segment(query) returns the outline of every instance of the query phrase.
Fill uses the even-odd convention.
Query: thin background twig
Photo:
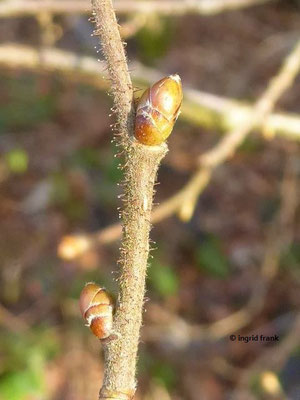
[[[136,12],[147,14],[151,14],[156,13],[164,15],[180,15],[188,13],[196,13],[204,15],[213,15],[221,12],[234,10],[265,3],[272,0],[209,0],[169,1],[165,0],[161,1],[145,1],[123,0],[118,0],[113,3],[116,10],[120,14]],[[90,4],[88,1],[46,0],[41,1],[35,0],[5,0],[0,2],[0,17],[14,17],[30,15],[35,15],[41,12],[48,12],[53,14],[90,13]]]
[[[10,69],[18,68],[62,73],[70,79],[89,84],[102,90],[108,89],[107,72],[104,62],[98,61],[94,58],[54,48],[36,49],[32,47],[12,43],[0,45],[0,65]],[[184,96],[180,119],[198,126],[202,126],[208,129],[218,129],[222,131],[232,130],[241,125],[252,115],[253,107],[246,103],[185,87]],[[294,140],[300,140],[300,118],[297,114],[283,113],[274,113],[267,116],[261,125],[257,124],[255,128],[260,129],[267,138],[277,135]],[[135,62],[130,65],[134,85],[139,88],[148,86],[152,82],[159,80],[163,74],[156,70],[144,66],[139,63]],[[99,75],[99,69],[103,73]]]

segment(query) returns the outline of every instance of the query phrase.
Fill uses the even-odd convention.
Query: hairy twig
[[[0,48],[0,65],[9,68],[19,68],[63,73],[69,78],[90,84],[102,90],[108,88],[107,74],[104,63],[92,58],[57,49],[37,49],[27,46],[12,44],[2,44]],[[184,90],[184,101],[180,118],[197,126],[202,126],[208,129],[217,129],[223,131],[233,130],[243,124],[253,114],[253,107],[242,102],[191,89]],[[256,129],[261,129],[263,133],[267,132],[268,136],[278,135],[293,140],[300,140],[300,116],[291,114],[274,113],[267,116],[262,123],[255,126]],[[133,75],[134,84],[139,87],[146,86],[162,77],[162,73],[146,67],[138,63],[130,64]],[[101,77],[99,73],[99,67],[103,72]]]
[[[188,13],[197,13],[205,15],[213,15],[221,12],[239,9],[268,2],[269,0],[205,0],[175,1],[164,0],[162,1],[145,1],[123,0],[118,0],[113,4],[118,13],[130,13],[135,12],[147,14],[158,13],[164,15],[180,15]],[[0,4],[0,17],[13,17],[31,15],[35,15],[39,12],[43,11],[55,14],[86,13],[90,12],[90,3],[86,0],[78,0],[74,1],[66,0],[45,0],[41,1],[35,0],[3,0]]]
[[[111,83],[111,90],[113,95],[115,112],[117,117],[117,130],[120,137],[118,141],[126,147],[126,143],[133,131],[133,88],[130,77],[124,47],[120,35],[116,18],[111,1],[92,0],[93,16],[95,21],[96,29],[93,34],[101,36],[101,42],[102,50],[106,60],[108,69],[109,76]]]
[[[122,148],[125,160],[124,168],[124,205],[122,213],[123,236],[120,256],[121,274],[119,280],[120,288],[113,329],[115,333],[114,338],[105,342],[105,363],[104,380],[99,399],[131,399],[134,394],[136,385],[135,381],[137,354],[142,316],[146,272],[149,249],[150,218],[151,214],[154,183],[158,167],[162,158],[167,153],[167,147],[164,143],[159,146],[144,146],[132,138],[133,128],[133,90],[129,74],[124,50],[111,0],[92,0],[93,14],[96,26],[95,34],[100,34],[102,49],[107,62],[112,91],[114,99],[114,107],[117,117],[117,142]]]
[[[151,147],[147,147],[136,143],[131,149],[131,161],[127,164],[126,175],[126,202],[123,213],[123,238],[120,261],[122,266],[122,273],[120,279],[120,291],[119,306],[116,313],[115,322],[115,329],[120,335],[120,339],[108,343],[106,351],[106,370],[103,394],[111,391],[124,392],[135,391],[135,370],[137,349],[139,338],[139,333],[142,320],[142,310],[144,298],[145,277],[149,250],[149,241],[150,221],[154,183],[158,166],[161,159],[167,151],[166,145]]]

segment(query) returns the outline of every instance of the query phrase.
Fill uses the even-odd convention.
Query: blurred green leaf
[[[89,147],[84,147],[86,148],[81,148],[76,151],[70,158],[70,163],[76,166],[78,166],[84,168],[99,168],[101,165],[101,161],[100,156],[99,149],[97,149]]]
[[[149,371],[151,376],[155,381],[161,385],[165,386],[168,390],[172,390],[178,381],[178,376],[175,368],[169,363],[157,358],[157,356],[144,348],[140,351],[140,356],[138,362],[138,369],[142,374],[149,375]]]
[[[6,371],[22,370],[28,367],[29,364],[33,365],[37,363],[37,360],[44,359],[42,360],[50,359],[58,352],[59,345],[55,336],[48,327],[45,329],[37,328],[28,334],[15,335],[13,334],[8,335],[4,333],[1,334],[0,339],[2,347],[2,362],[1,367]]]
[[[52,199],[55,203],[62,204],[67,202],[70,198],[71,194],[70,190],[70,186],[67,178],[64,173],[60,172],[58,172],[53,175],[52,180],[53,178],[53,186]]]
[[[65,216],[72,221],[79,221],[84,220],[87,214],[87,210],[86,203],[80,200],[76,199],[73,198],[64,208]]]
[[[156,381],[161,384],[165,386],[169,390],[173,389],[177,380],[176,373],[174,369],[171,364],[163,362],[160,360],[155,360],[153,365],[151,369],[151,374]]]
[[[3,93],[7,92],[9,95],[5,102],[1,102],[0,113],[0,132],[9,129],[25,129],[38,123],[52,118],[56,110],[55,97],[53,93],[41,94],[38,84],[38,80],[29,76],[23,76],[18,79],[12,79],[2,80],[3,88]]]
[[[53,204],[59,206],[62,210],[67,218],[72,221],[78,221],[82,220],[86,217],[87,211],[87,204],[84,198],[77,195],[76,191],[72,190],[72,187],[69,180],[68,173],[64,171],[58,171],[52,175],[52,187],[51,200]]]
[[[241,145],[239,149],[239,152],[244,154],[248,154],[251,155],[263,150],[264,146],[264,142],[261,140],[253,136],[251,138],[249,135]]]
[[[116,153],[116,147],[110,150],[112,151],[107,151],[108,149],[103,150],[100,155],[101,173],[101,179],[97,181],[93,188],[97,201],[100,205],[107,207],[116,207],[116,204],[120,205],[117,197],[120,192],[120,190],[116,184],[122,181],[123,174],[122,170],[118,167],[121,162],[120,158],[114,156]]]
[[[156,59],[163,57],[166,53],[171,42],[173,37],[173,31],[174,31],[171,19],[162,18],[157,15],[152,15],[149,19],[145,27],[138,32],[136,36],[138,47],[139,52],[139,56],[145,64],[153,65]]]
[[[155,261],[149,268],[149,278],[152,286],[158,293],[164,297],[174,295],[177,293],[179,286],[179,282],[178,277],[175,271],[171,267],[161,264]]]
[[[206,240],[197,247],[196,252],[196,264],[199,269],[207,271],[210,274],[218,278],[226,278],[229,274],[229,265],[226,257],[223,251],[219,240],[213,236],[209,236]]]
[[[294,242],[289,247],[282,255],[281,258],[281,264],[284,266],[282,267],[299,269],[300,263],[300,243]]]
[[[251,392],[257,399],[261,399],[262,391],[262,389],[260,383],[260,375],[258,372],[254,372],[256,373],[253,373],[249,381],[249,387]]]
[[[278,211],[280,206],[280,199],[277,197],[267,197],[269,198],[264,198],[261,200],[259,205],[260,209],[259,208],[260,214],[260,218],[263,223],[267,223],[271,221],[274,217]]]
[[[27,152],[23,149],[19,148],[17,148],[8,152],[5,156],[8,167],[11,171],[12,172],[17,174],[21,174],[26,172],[28,167],[28,156]]]
[[[101,179],[101,181],[96,183],[93,188],[95,198],[98,204],[107,209],[110,208],[116,208],[117,204],[120,205],[117,197],[119,192],[118,191],[118,187],[110,181],[105,177]]]
[[[117,153],[115,152],[107,152],[106,150],[106,154],[103,154],[101,158],[102,164],[103,172],[108,180],[112,183],[116,183],[121,181],[123,174],[122,170],[118,167],[121,162],[120,158],[113,156]]]
[[[3,347],[1,365],[2,369],[2,373],[0,377],[0,400],[25,400],[30,399],[45,397],[45,369],[47,361],[53,358],[58,350],[58,345],[55,335],[51,334],[48,329],[44,331],[37,329],[27,334],[17,335],[10,334],[1,336],[0,340]]]
[[[44,377],[42,371],[38,372],[38,371],[27,370],[25,371],[19,371],[10,373],[2,377],[0,383],[0,396],[1,400],[26,400],[30,396],[37,395],[35,396],[40,396],[44,394]]]

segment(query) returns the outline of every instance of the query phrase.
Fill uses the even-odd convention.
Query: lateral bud
[[[86,320],[87,324],[95,336],[102,340],[110,337],[112,333],[113,317],[113,313],[114,305],[112,297],[110,295],[105,289],[94,283],[91,282],[86,284],[86,285],[81,292],[79,301],[80,309],[82,316]]]

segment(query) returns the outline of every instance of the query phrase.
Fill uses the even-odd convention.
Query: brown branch
[[[200,163],[206,167],[211,168],[215,167],[220,164],[233,155],[236,150],[246,137],[257,125],[261,125],[266,117],[271,111],[276,103],[282,95],[292,84],[300,69],[300,40],[298,42],[293,50],[285,60],[278,74],[271,80],[267,89],[255,104],[252,113],[239,129],[238,128],[225,137],[223,141],[210,152],[200,158]]]
[[[204,15],[214,15],[226,11],[234,10],[265,3],[271,0],[210,0],[170,1],[166,0],[160,1],[145,1],[123,0],[118,0],[113,3],[116,10],[119,14],[136,13],[151,14],[155,13],[163,15],[182,15],[188,13],[196,13]],[[4,0],[0,2],[0,18],[6,17],[33,16],[41,12],[48,12],[53,14],[90,13],[90,3],[86,0],[83,1],[79,0],[73,1],[67,0],[45,0],[41,1],[33,0]]]
[[[107,63],[108,70],[114,102],[114,111],[117,117],[117,129],[119,137],[119,142],[126,146],[126,142],[132,133],[134,124],[133,119],[133,88],[130,77],[124,47],[120,35],[116,18],[111,1],[92,0],[93,17],[95,20],[96,29],[93,35],[100,35],[102,50]]]
[[[107,74],[104,63],[93,58],[57,49],[50,49],[44,48],[40,50],[31,47],[13,44],[2,44],[0,48],[0,65],[9,68],[21,68],[61,73],[72,79],[92,85],[102,90],[108,88]],[[217,129],[223,131],[232,130],[241,125],[252,115],[253,107],[242,102],[191,89],[185,89],[182,110],[180,118],[197,126],[202,126],[208,129]],[[268,115],[261,125],[257,125],[255,128],[272,135],[276,135],[295,140],[300,140],[300,119],[298,115],[276,113]],[[138,63],[134,63],[129,67],[133,72],[134,86],[143,87],[161,78],[162,73],[145,67]],[[99,69],[103,71],[100,76]]]
[[[280,208],[266,234],[266,247],[264,256],[254,290],[246,306],[240,310],[223,319],[216,322],[210,327],[210,334],[215,337],[222,337],[240,329],[250,323],[253,319],[262,309],[265,303],[265,297],[270,286],[279,269],[280,259],[281,254],[286,250],[292,241],[293,233],[293,222],[296,211],[299,204],[298,187],[298,180],[296,162],[298,155],[295,148],[291,146],[286,155],[286,162],[284,174],[280,189],[280,199],[281,201]]]
[[[279,73],[271,80],[266,90],[253,107],[253,111],[244,122],[221,140],[212,150],[207,152],[199,157],[199,170],[195,175],[197,179],[187,190],[185,198],[179,210],[179,214],[183,217],[184,220],[189,220],[193,213],[198,198],[201,193],[209,181],[209,179],[203,179],[204,176],[210,177],[217,167],[234,155],[237,149],[254,128],[258,125],[263,124],[265,118],[272,110],[275,104],[286,90],[291,86],[300,69],[300,42],[299,40],[292,51],[284,61]]]
[[[125,189],[126,197],[126,204],[122,213],[123,221],[123,237],[120,262],[122,266],[122,272],[119,280],[120,284],[119,305],[115,316],[114,329],[119,333],[120,338],[107,344],[106,349],[105,375],[103,388],[101,392],[102,395],[116,391],[117,392],[133,393],[135,388],[135,374],[137,351],[142,320],[142,311],[144,299],[145,276],[149,251],[149,241],[150,221],[154,183],[158,166],[167,149],[166,145],[158,146],[146,146],[135,143],[131,149],[132,157],[127,166],[126,175],[127,185]]]
[[[100,35],[103,54],[107,62],[112,91],[114,99],[114,107],[117,117],[117,141],[122,147],[125,160],[124,167],[124,205],[122,215],[123,234],[120,258],[121,272],[119,280],[120,287],[113,327],[115,333],[112,338],[104,343],[105,357],[104,381],[100,394],[100,399],[128,400],[133,398],[136,386],[135,378],[138,346],[142,319],[147,262],[149,253],[150,215],[151,217],[153,191],[157,170],[161,160],[167,152],[167,145],[163,143],[159,146],[145,146],[139,143],[132,137],[133,129],[133,91],[127,65],[126,58],[111,0],[92,0],[93,15],[96,27],[95,33]]]
[[[148,20],[148,19],[147,15],[137,13],[132,15],[134,16],[128,17],[127,21],[122,23],[120,27],[120,32],[121,36],[123,39],[127,39],[135,35],[143,28],[144,28]]]

